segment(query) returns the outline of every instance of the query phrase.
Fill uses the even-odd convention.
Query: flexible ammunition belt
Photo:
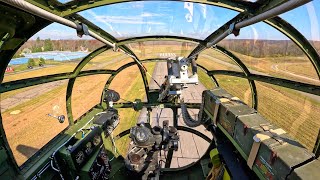
[[[181,99],[180,101],[181,109],[182,116],[184,121],[187,126],[192,127],[196,127],[202,124],[203,120],[202,121],[203,116],[204,102],[203,104],[204,100],[204,97],[202,97],[202,102],[200,106],[198,117],[198,120],[194,120],[190,115],[187,109],[187,107],[185,103],[184,104],[184,100]]]

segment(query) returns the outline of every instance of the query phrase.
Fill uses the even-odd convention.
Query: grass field
[[[81,61],[79,60],[75,61],[60,61],[62,62],[54,61],[46,61],[45,67],[35,67],[31,70],[27,68],[27,64],[19,65],[15,67],[14,66],[15,72],[7,73],[5,74],[3,82],[6,82],[35,77],[48,75],[61,73],[72,72],[79,63]],[[124,54],[118,52],[108,51],[97,56],[90,61],[82,70],[108,69],[115,70],[121,66],[129,62],[132,62],[132,59],[127,57],[123,58]],[[115,62],[110,63],[113,59]]]
[[[288,79],[307,83],[320,85],[320,82],[315,70],[309,59],[305,56],[301,57],[291,57],[287,56],[285,57],[275,57],[257,58],[233,52],[237,57],[239,57],[248,68],[273,76]],[[307,79],[299,77],[300,76],[305,76],[317,80],[317,81]],[[285,72],[285,71],[289,71],[291,73],[298,75],[294,76]],[[277,66],[277,68],[274,67]]]
[[[29,100],[3,112],[2,113],[3,124],[6,134],[7,139],[11,148],[17,163],[20,165],[26,161],[30,157],[48,142],[65,128],[68,126],[68,122],[61,124],[55,119],[46,115],[49,113],[57,115],[66,114],[66,102],[65,104],[66,88],[67,82],[65,81],[60,87],[53,89],[46,93]],[[22,111],[18,114],[10,114],[16,110]],[[44,87],[47,85],[39,85]],[[2,94],[1,97],[2,100]]]
[[[33,92],[37,95],[23,94],[26,90],[31,90],[37,86],[34,86],[7,92],[1,94],[1,101],[12,98],[24,98],[25,100],[18,103],[17,105],[2,112],[2,116],[4,127],[8,141],[18,165],[22,164],[42,147],[65,128],[67,127],[67,119],[65,123],[61,124],[55,119],[46,115],[49,113],[53,113],[59,109],[56,115],[66,114],[66,91],[67,81],[65,81],[61,86],[55,87],[42,94],[39,92]],[[74,87],[72,98],[72,108],[75,121],[78,118],[92,107],[100,102],[101,93],[109,75],[92,75],[92,76],[77,78]],[[30,71],[17,73],[13,75],[5,76],[5,80],[9,81],[26,78],[58,73],[61,72],[72,72],[77,63],[73,62],[66,62],[52,67],[48,67],[44,69],[38,69]],[[110,55],[109,53],[98,56],[97,59],[93,59],[94,63],[89,64],[85,67],[94,67],[96,62],[111,62],[115,58],[122,56],[124,54],[117,54],[110,58],[106,56]],[[124,59],[119,59],[111,64],[99,64],[102,69],[112,68],[115,69],[130,61],[126,58]],[[12,114],[10,113],[17,110],[21,112],[18,114]],[[40,89],[49,88],[44,83]],[[121,79],[119,82],[115,79],[114,84],[120,84]],[[140,87],[144,87],[142,83]],[[131,74],[136,76],[136,73]]]
[[[46,66],[38,68],[33,70],[22,72],[17,72],[5,74],[3,82],[7,82],[12,81],[29,78],[54,74],[69,72],[72,72],[79,62],[66,62],[58,65],[50,66]]]
[[[310,150],[313,149],[320,126],[320,120],[319,122],[320,112],[320,103],[299,92],[285,88],[258,82],[257,85],[259,106],[258,110],[263,116],[288,132],[291,136],[296,138],[299,142],[305,146]]]
[[[266,119],[285,130],[290,135],[298,140],[303,145],[312,151],[320,127],[320,123],[319,119],[320,115],[320,103],[317,101],[297,91],[277,86],[264,83],[256,82],[258,94],[258,112],[262,114]],[[220,75],[219,76],[215,76],[220,86],[225,89],[233,95],[238,97],[251,107],[251,92],[249,88],[248,81],[245,79]],[[200,74],[200,80],[203,75]]]
[[[173,53],[177,56],[181,56],[185,57],[188,56],[191,51],[195,48],[196,44],[188,43],[184,43],[168,41],[159,41],[155,42],[153,41],[149,41],[149,42],[138,44],[140,43],[133,43],[128,45],[138,57],[140,59],[157,58],[159,57],[159,53]],[[170,45],[170,43],[174,43],[174,45]],[[162,43],[165,43],[169,45],[165,45]]]
[[[264,83],[256,82],[258,94],[258,112],[262,114],[266,119],[282,128],[306,147],[310,150],[312,150],[320,127],[320,123],[319,119],[320,115],[320,103],[309,97],[296,91],[281,87]],[[248,85],[243,84],[248,84],[247,80],[239,78],[224,76],[216,76],[217,79],[221,87],[225,89],[233,95],[238,97],[251,106],[251,92]]]
[[[258,111],[270,121],[283,128],[293,137],[310,150],[312,150],[320,127],[320,123],[319,119],[320,115],[320,105],[319,101],[313,99],[304,93],[301,93],[297,91],[269,84],[256,82],[258,94]],[[313,84],[317,84],[317,82],[293,76],[275,70],[271,68],[273,64],[277,64],[279,69],[288,71],[295,74],[311,78],[317,79],[317,76],[313,67],[309,61],[303,57],[288,57],[266,58],[256,58],[234,53],[249,67],[253,70],[288,79],[305,82]],[[235,77],[230,77],[222,75],[215,75],[216,78],[220,86],[235,96],[237,96],[250,106],[252,102],[251,93],[248,82],[246,79]],[[234,68],[220,63],[213,62],[213,60],[203,55],[199,57],[199,63],[210,70],[229,70],[238,71]],[[206,50],[204,53],[223,61],[230,63],[230,60],[221,57],[221,54],[212,50]],[[199,73],[200,81],[208,88],[214,87],[212,83],[208,84],[209,77],[203,73]]]

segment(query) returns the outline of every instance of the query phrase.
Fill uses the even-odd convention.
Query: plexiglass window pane
[[[312,45],[316,48],[319,53],[320,51],[320,26],[319,22],[320,18],[320,0],[314,0],[304,5],[294,9],[279,16],[288,22],[298,30],[301,34],[305,36],[306,40],[307,38]]]
[[[76,120],[81,116],[91,109],[91,108],[100,103],[102,93],[108,78],[111,76],[109,75],[89,75],[91,76],[80,77],[76,78],[76,80],[73,87],[72,96],[72,107],[73,119]]]
[[[237,97],[244,102],[249,106],[253,105],[252,104],[252,98],[251,89],[250,87],[247,79],[230,76],[222,75],[215,75],[215,79],[216,78],[218,82],[220,87],[224,89],[229,93]]]
[[[207,89],[214,89],[212,88],[216,87],[216,85],[213,80],[209,75],[208,77],[208,74],[201,70],[198,70],[198,74],[199,82]]]
[[[7,70],[6,70],[3,82],[13,81],[23,79],[54,74],[72,72],[79,62],[92,51],[103,45],[101,42],[84,36],[82,39],[78,37],[75,30],[65,26],[55,23],[53,23],[37,33],[32,37],[23,45],[19,49],[9,63]]]
[[[82,16],[94,23],[118,39],[124,39],[133,37],[157,35],[166,35],[187,37],[199,39],[204,39],[222,25],[237,15],[237,12],[227,9],[209,5],[187,2],[154,1],[141,1],[137,2],[132,2],[109,5],[87,10],[80,12]]]
[[[154,58],[166,58],[183,57],[187,57],[191,52],[197,45],[198,44],[192,43],[183,42],[171,41],[148,41],[144,42],[132,43],[127,45],[137,56],[140,60]]]
[[[107,69],[108,70],[116,70],[122,66],[130,62],[133,62],[133,59],[127,55],[123,54],[125,53],[118,52],[114,52],[113,50],[109,50],[107,51],[102,53],[98,55],[92,59],[83,67],[82,71],[89,70]]]
[[[202,66],[208,70],[225,70],[236,71],[241,72],[242,71],[238,65],[228,57],[225,55],[215,50],[211,49],[207,49],[200,54],[197,60],[197,64],[201,65]]]
[[[241,59],[248,68],[251,73],[282,78],[307,83],[320,85],[320,82],[316,71],[311,62],[308,58],[298,46],[284,35],[272,27],[264,23],[257,23],[257,24],[246,27],[242,29],[238,37],[234,37],[234,35],[230,35],[227,39],[219,43],[221,45],[232,51],[237,57]]]
[[[256,82],[256,85],[258,93],[258,111],[266,118],[271,122],[281,127],[293,137],[297,139],[300,143],[312,151],[316,141],[320,127],[320,123],[319,119],[320,115],[320,105],[319,96],[314,95],[282,87],[259,82]]]
[[[67,80],[62,81],[58,81],[11,91],[1,94],[1,111],[2,121],[8,142],[18,165],[20,166],[38,151],[46,144],[68,126],[68,122],[66,110],[66,96]],[[65,119],[64,123],[59,123],[57,116],[65,115]]]
[[[146,98],[146,94],[144,85],[141,74],[138,67],[135,65],[122,70],[119,74],[117,74],[111,83],[109,87],[109,89],[115,90],[119,93],[121,98],[119,102],[125,102],[134,101],[135,99],[139,99],[143,100]]]

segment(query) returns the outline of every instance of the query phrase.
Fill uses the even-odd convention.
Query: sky
[[[91,9],[80,12],[79,14],[91,21],[112,35],[119,39],[142,36],[155,35],[170,35],[188,37],[199,39],[204,39],[218,28],[238,14],[238,12],[218,7],[195,3],[171,1],[140,1],[138,2],[130,2],[110,5]],[[279,16],[291,23],[296,28],[309,40],[320,40],[320,0],[314,0],[314,1]],[[238,37],[231,35],[227,38],[250,39],[263,39],[284,40],[289,39],[281,33],[264,23],[258,23],[248,27],[242,28]],[[32,39],[39,37],[42,39],[48,38],[55,39],[77,39],[75,30],[56,23],[53,23],[36,34]],[[60,0],[61,2],[67,0]]]

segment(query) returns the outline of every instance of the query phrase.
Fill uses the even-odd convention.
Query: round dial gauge
[[[91,153],[93,149],[92,148],[92,143],[90,142],[88,142],[85,147],[85,152],[86,154],[90,154]]]
[[[75,159],[76,157],[76,161],[79,165],[80,164],[83,162],[85,156],[83,152],[84,151],[80,151],[76,154]]]
[[[95,135],[97,136],[94,136],[93,141],[93,145],[95,146],[99,145],[101,141],[101,137],[99,135]]]

